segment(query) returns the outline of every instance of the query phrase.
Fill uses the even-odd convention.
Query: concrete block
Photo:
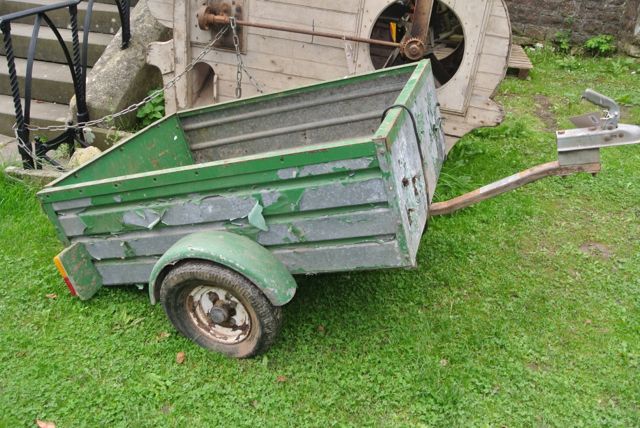
[[[0,165],[6,166],[11,165],[20,165],[20,156],[18,152],[18,147],[14,138],[8,136],[0,135]]]
[[[129,49],[120,50],[121,40],[121,33],[118,33],[109,45],[100,59],[94,66],[88,76],[87,89],[87,100],[91,118],[99,118],[117,112],[144,98],[149,91],[162,85],[161,75],[158,70],[146,64],[146,54],[147,46],[152,42],[169,40],[171,36],[171,31],[159,23],[149,11],[146,1],[140,1],[132,11],[131,20],[131,25],[133,37]],[[116,125],[122,128],[131,128],[135,123],[135,113],[123,118]]]

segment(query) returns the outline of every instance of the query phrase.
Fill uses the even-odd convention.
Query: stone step
[[[41,61],[35,61],[33,65],[32,82],[32,98],[42,101],[52,102],[62,104],[68,104],[74,93],[74,88],[71,73],[68,66],[65,64],[54,63]],[[18,76],[21,96],[24,96],[25,86],[25,79],[27,63],[27,59],[16,58],[15,63]],[[7,95],[11,95],[8,70],[6,64],[0,68],[0,94]]]
[[[102,1],[94,4],[90,31],[114,35],[120,28],[120,20],[117,8],[114,2],[103,3]],[[0,4],[0,15],[3,15],[41,6],[50,5],[53,0],[3,0]],[[46,13],[58,28],[68,28],[69,24],[69,14],[68,9],[61,9]],[[78,11],[79,27],[82,29],[87,6],[87,2],[83,2],[78,5]],[[30,17],[17,21],[22,23],[33,24],[34,18]]]
[[[60,125],[64,124],[69,111],[69,106],[62,104],[32,101],[30,124],[37,126],[43,126]],[[14,135],[13,126],[15,122],[15,112],[12,97],[7,95],[0,95],[0,134],[10,135]],[[60,134],[60,132],[39,131],[32,134],[36,135],[40,135],[50,139]],[[22,100],[23,104],[24,107],[24,100]]]
[[[69,110],[67,105],[43,102],[33,102],[32,106],[30,123],[34,126],[40,126],[63,125],[67,117]],[[13,105],[13,101],[10,96],[0,95],[0,134],[9,135],[14,135],[13,127],[15,123],[15,113]],[[94,145],[102,150],[105,150],[118,140],[128,137],[130,134],[123,132],[118,132],[97,128],[92,128],[96,138]],[[61,131],[31,131],[31,139],[35,136],[42,136],[51,139],[61,134]]]
[[[62,63],[66,64],[66,59],[56,37],[51,29],[45,26],[40,28],[35,58],[38,60],[52,62]],[[15,56],[19,58],[27,58],[33,27],[28,24],[16,23],[12,25],[12,40]],[[101,33],[91,33],[89,38],[88,57],[88,65],[92,67],[100,57],[114,36]],[[72,38],[71,31],[66,29],[59,29],[60,34],[65,41],[71,55],[73,55],[71,42]],[[0,45],[0,54],[5,55],[4,47]]]

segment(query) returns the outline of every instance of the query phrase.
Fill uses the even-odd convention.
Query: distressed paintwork
[[[188,237],[211,233],[233,236],[269,252],[293,275],[415,266],[416,255],[444,154],[444,145],[429,63],[425,62],[281,93],[185,112],[163,120],[114,149],[38,193],[63,242],[84,245],[105,285],[147,283],[158,260],[173,260],[163,266],[178,262],[166,254],[182,257],[196,254],[170,250]],[[127,161],[116,167],[118,157],[133,152],[138,157],[161,157],[163,163],[158,170],[147,160],[129,169]],[[405,104],[418,119],[419,142],[407,113],[400,109],[391,109],[381,124],[382,114],[388,105]],[[167,143],[161,156],[147,153],[144,142],[147,137],[150,147],[158,147],[161,133],[177,144]],[[204,150],[196,149],[211,139],[236,139],[237,143]],[[301,133],[285,128],[294,124],[294,129],[326,119],[326,127]],[[356,115],[369,118],[355,124],[341,124],[340,117]],[[203,248],[199,255],[208,260],[213,258]],[[209,253],[221,254],[223,249],[210,247]],[[275,134],[269,139],[250,136]],[[269,297],[282,303],[283,295]],[[259,286],[273,289],[273,283]]]
[[[227,267],[243,275],[259,287],[274,306],[281,306],[287,303],[294,297],[297,286],[294,279],[284,265],[274,257],[272,253],[250,239],[234,234],[223,232],[200,232],[183,238],[171,247],[158,261],[153,268],[148,281],[151,304],[156,304],[163,272],[169,267],[183,260],[207,260]]]
[[[312,267],[314,273],[324,273],[335,272],[335,263],[340,263],[344,271],[360,271],[374,269],[371,265],[375,263],[375,269],[382,269],[409,267],[399,248],[399,244],[392,235],[355,243],[351,241],[337,241],[331,244],[272,249],[271,253],[294,275],[303,275],[310,274],[309,268]],[[131,260],[117,261],[99,261],[95,262],[96,267],[103,277],[105,285],[118,285],[148,282],[153,269],[160,259],[156,257],[146,257]]]
[[[183,167],[170,168],[158,171],[120,176],[101,180],[62,186],[49,185],[38,194],[43,203],[51,203],[91,198],[92,206],[109,205],[115,203],[124,203],[152,199],[170,198],[177,195],[220,190],[227,188],[242,188],[280,180],[277,171],[287,168],[322,164],[340,160],[376,156],[375,146],[368,137],[350,140],[325,143],[309,148],[299,148],[286,151],[275,151],[264,154],[211,162]],[[378,165],[374,162],[370,167],[374,168]]]
[[[66,186],[83,182],[94,181],[112,177],[154,171],[193,164],[193,158],[186,141],[185,135],[176,117],[171,116],[151,125],[141,132],[128,139],[126,143],[118,144],[81,168],[65,176],[50,184],[50,186]]]
[[[395,104],[407,106],[416,119],[417,131],[414,127],[408,112],[401,108],[395,108],[390,111],[374,137],[378,145],[379,162],[383,171],[387,171],[386,180],[390,204],[403,224],[396,237],[408,263],[415,267],[417,260],[417,253],[429,214],[428,209],[434,195],[440,171],[445,155],[445,137],[435,96],[433,76],[428,69],[419,67],[411,77],[409,83],[402,92]],[[420,140],[416,142],[416,132]]]
[[[393,235],[397,228],[395,216],[387,207],[360,211],[339,211],[319,217],[312,214],[302,214],[294,216],[284,216],[269,221],[269,231],[257,230],[245,220],[230,221],[207,225],[207,231],[226,231],[252,237],[260,244],[267,247],[318,242],[324,242],[345,239]],[[150,232],[135,232],[96,239],[91,237],[81,237],[73,242],[82,242],[95,260],[127,259],[127,249],[131,249],[137,257],[160,256],[179,240],[203,229],[199,224]]]
[[[386,202],[386,195],[382,178],[366,174],[361,177],[354,174],[345,174],[345,178],[320,178],[316,181],[295,186],[276,186],[256,192],[252,190],[228,195],[199,195],[167,201],[133,205],[117,204],[105,208],[101,207],[88,209],[81,212],[74,211],[62,213],[59,217],[62,228],[67,237],[86,235],[116,234],[137,230],[152,230],[165,227],[212,223],[220,221],[247,218],[258,202],[263,207],[264,215],[269,216],[355,205],[365,205]]]

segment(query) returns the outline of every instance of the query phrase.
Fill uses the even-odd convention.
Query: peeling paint
[[[335,184],[321,187],[307,189],[303,194],[299,202],[300,209],[305,211],[329,208],[343,206],[357,205],[371,203],[385,202],[387,199],[383,181],[379,179],[373,179],[362,182],[348,183],[341,181]]]
[[[121,244],[124,250],[124,257],[122,258],[135,258],[137,255],[135,251],[127,241],[125,241]]]
[[[350,159],[314,165],[305,166],[301,168],[296,167],[284,169],[278,171],[278,177],[281,179],[289,179],[323,175],[332,173],[354,171],[368,169],[376,166],[376,160],[372,158],[368,157],[369,158]]]
[[[92,203],[90,198],[83,198],[81,199],[76,199],[67,201],[57,202],[52,204],[54,211],[58,212],[76,209],[80,208],[84,208],[91,207]]]
[[[144,209],[140,210],[137,210],[126,212],[123,217],[123,224],[126,226],[138,226],[146,228],[150,230],[154,228],[159,224],[163,217],[164,211],[157,212],[157,211],[150,209]]]
[[[269,231],[269,228],[266,223],[265,219],[263,215],[263,207],[258,201],[248,215],[248,220],[251,225],[265,232]]]
[[[265,202],[265,213],[271,213],[275,211],[288,211],[295,212],[300,210],[300,201],[306,189],[304,188],[293,189],[283,190],[277,193],[277,199],[274,201],[270,200]]]

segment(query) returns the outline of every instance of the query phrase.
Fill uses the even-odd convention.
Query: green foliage
[[[108,130],[107,135],[105,140],[108,145],[110,146],[114,145],[122,139],[125,132],[115,127],[110,127]]]
[[[579,59],[572,55],[568,55],[557,59],[555,62],[558,67],[563,70],[569,71],[573,71],[579,69],[582,65]]]
[[[638,74],[640,71],[640,62],[638,59],[626,57],[621,57],[617,58],[613,58],[609,63],[610,72],[616,76],[620,76],[626,74]]]
[[[639,107],[640,105],[640,93],[636,92],[629,94],[622,95],[615,100],[620,104],[624,106],[635,107]]]
[[[140,128],[144,128],[164,117],[165,111],[164,92],[160,89],[149,91],[148,96],[155,95],[155,96],[140,108],[136,114]]]
[[[572,34],[572,30],[562,30],[557,32],[553,40],[553,43],[557,51],[561,53],[567,54],[571,52],[572,45],[571,44]]]
[[[617,50],[616,42],[614,36],[608,35],[598,35],[586,41],[584,45],[585,50],[589,53],[595,56],[610,56],[614,54]]]
[[[199,348],[172,329],[160,306],[149,307],[147,293],[134,288],[105,288],[92,300],[84,303],[70,297],[51,260],[62,248],[35,197],[35,192],[0,175],[0,270],[4,280],[0,292],[0,427],[33,426],[36,418],[55,422],[60,427],[133,427],[279,426],[482,427],[577,426],[634,427],[640,419],[640,340],[640,190],[638,174],[640,146],[603,150],[603,171],[596,179],[588,175],[546,179],[450,216],[432,218],[418,253],[419,269],[345,273],[297,278],[300,286],[294,300],[284,308],[284,333],[266,357],[245,361],[229,360]],[[638,87],[636,74],[611,75],[611,59],[582,58],[580,67],[570,72],[557,66],[559,55],[544,49],[530,53],[535,66],[530,81],[505,79],[497,96],[508,116],[501,127],[479,130],[464,138],[452,151],[442,173],[450,189],[438,186],[439,199],[457,195],[556,157],[555,136],[541,120],[542,110],[553,114],[562,127],[571,125],[566,118],[595,110],[579,98],[586,84],[620,101]],[[640,123],[640,105],[624,108],[623,122]],[[186,352],[186,362],[176,365],[176,353]]]

